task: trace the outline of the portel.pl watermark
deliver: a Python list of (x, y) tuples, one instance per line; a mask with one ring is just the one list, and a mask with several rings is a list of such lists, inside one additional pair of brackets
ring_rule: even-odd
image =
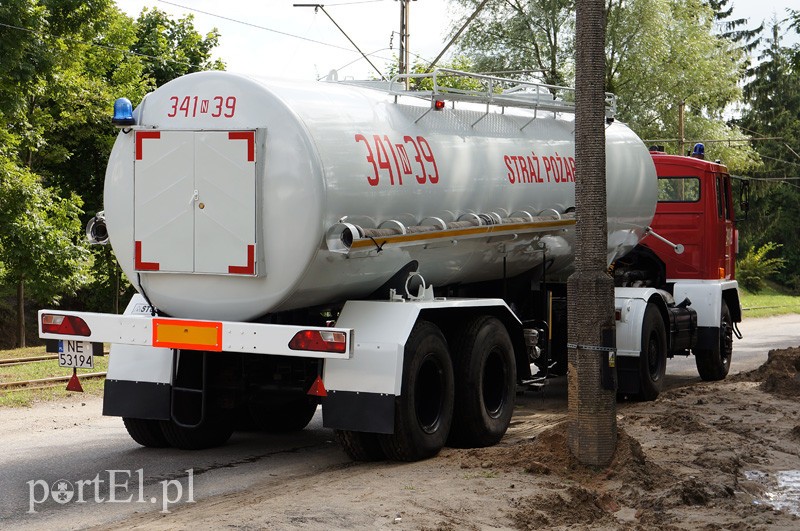
[(102, 473), (98, 473), (93, 479), (84, 479), (73, 481), (61, 479), (49, 483), (41, 479), (28, 481), (29, 493), (29, 514), (38, 512), (36, 507), (51, 500), (60, 505), (72, 503), (82, 504), (87, 503), (122, 503), (161, 504), (161, 513), (169, 513), (169, 507), (177, 502), (194, 503), (194, 469), (186, 469), (186, 490), (180, 479), (173, 479), (158, 481), (161, 487), (159, 495), (145, 497), (144, 469), (132, 470), (106, 470)]

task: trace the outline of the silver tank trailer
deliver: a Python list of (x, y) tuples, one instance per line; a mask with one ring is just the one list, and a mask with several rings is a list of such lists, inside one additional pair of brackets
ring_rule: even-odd
[[(124, 272), (160, 310), (174, 317), (249, 321), (264, 314), (368, 296), (414, 260), (424, 280), (438, 286), (510, 277), (542, 264), (544, 246), (550, 274), (567, 273), (573, 262), (574, 242), (574, 115), (505, 105), (447, 102), (442, 110), (432, 110), (432, 98), (394, 96), (386, 91), (348, 84), (255, 79), (223, 72), (205, 72), (183, 76), (150, 93), (135, 111), (138, 126), (119, 134), (111, 155), (105, 182), (105, 214), (110, 241)], [(656, 210), (657, 182), (654, 165), (644, 143), (625, 125), (614, 121), (607, 128), (608, 262), (630, 251), (642, 237)], [(252, 180), (243, 186), (215, 163), (235, 157), (208, 147), (203, 139), (213, 132), (252, 136), (250, 143), (232, 144), (250, 152), (241, 159), (252, 163)], [(206, 271), (198, 265), (204, 256), (213, 259), (230, 252), (229, 263), (250, 263), (250, 270)], [(161, 132), (161, 139), (186, 138), (193, 155), (175, 159), (182, 147), (165, 142), (157, 156), (137, 158), (155, 147), (153, 132)], [(186, 265), (155, 270), (147, 265), (176, 259)], [(250, 251), (229, 251), (241, 238)], [(216, 221), (201, 226), (201, 217), (216, 212)], [(242, 230), (216, 227), (239, 222)], [(224, 202), (233, 194), (240, 202)]]

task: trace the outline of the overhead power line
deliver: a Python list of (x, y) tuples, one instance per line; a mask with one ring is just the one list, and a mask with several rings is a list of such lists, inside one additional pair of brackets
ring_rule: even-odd
[[(355, 52), (350, 48), (341, 46), (286, 32), (240, 20), (217, 14), (205, 11), (191, 7), (164, 0), (158, 0), (159, 2), (181, 8), (192, 12), (199, 13), (231, 22), (282, 35), (334, 48), (352, 53)], [(347, 5), (345, 4), (333, 4), (336, 5)]]
[(331, 16), (324, 8), (324, 6), (320, 4), (301, 4), (295, 3), (292, 7), (314, 7), (315, 13), (319, 10), (323, 12), (336, 27), (347, 39), (359, 53), (380, 76), (382, 79), (387, 80), (383, 74), (372, 62), (357, 45), (344, 30)]

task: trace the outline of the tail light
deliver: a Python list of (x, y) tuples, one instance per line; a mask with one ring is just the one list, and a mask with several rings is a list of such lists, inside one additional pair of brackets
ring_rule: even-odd
[(296, 333), (288, 345), (291, 350), (301, 350), (321, 352), (329, 352), (342, 353), (346, 352), (347, 342), (347, 336), (344, 332), (311, 330), (303, 330)]
[(87, 337), (91, 335), (91, 331), (86, 322), (80, 317), (68, 315), (50, 314), (42, 314), (41, 318), (42, 324), (42, 332), (56, 334), (80, 336), (85, 336)]

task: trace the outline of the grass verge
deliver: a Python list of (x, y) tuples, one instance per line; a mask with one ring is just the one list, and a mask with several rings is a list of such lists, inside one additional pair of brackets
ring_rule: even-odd
[(768, 284), (767, 288), (756, 294), (740, 289), (740, 298), (743, 310), (743, 316), (745, 319), (749, 317), (767, 317), (792, 313), (796, 313), (800, 314), (800, 297), (788, 293), (782, 290), (774, 284)]
[[(19, 388), (4, 390), (0, 388), (0, 407), (28, 407), (37, 402), (65, 399), (80, 393), (66, 391), (66, 381), (55, 386), (43, 389), (31, 389)], [(0, 365), (0, 383), (12, 382), (60, 376), (71, 376), (71, 369), (59, 367), (56, 359), (43, 361), (11, 366)], [(8, 359), (41, 356), (47, 355), (44, 347), (29, 347), (29, 348), (0, 351), (0, 359)], [(102, 396), (104, 378), (80, 380), (85, 395)], [(108, 356), (96, 357), (94, 359), (94, 369), (78, 369), (78, 375), (93, 372), (103, 372), (107, 370), (108, 362)]]

